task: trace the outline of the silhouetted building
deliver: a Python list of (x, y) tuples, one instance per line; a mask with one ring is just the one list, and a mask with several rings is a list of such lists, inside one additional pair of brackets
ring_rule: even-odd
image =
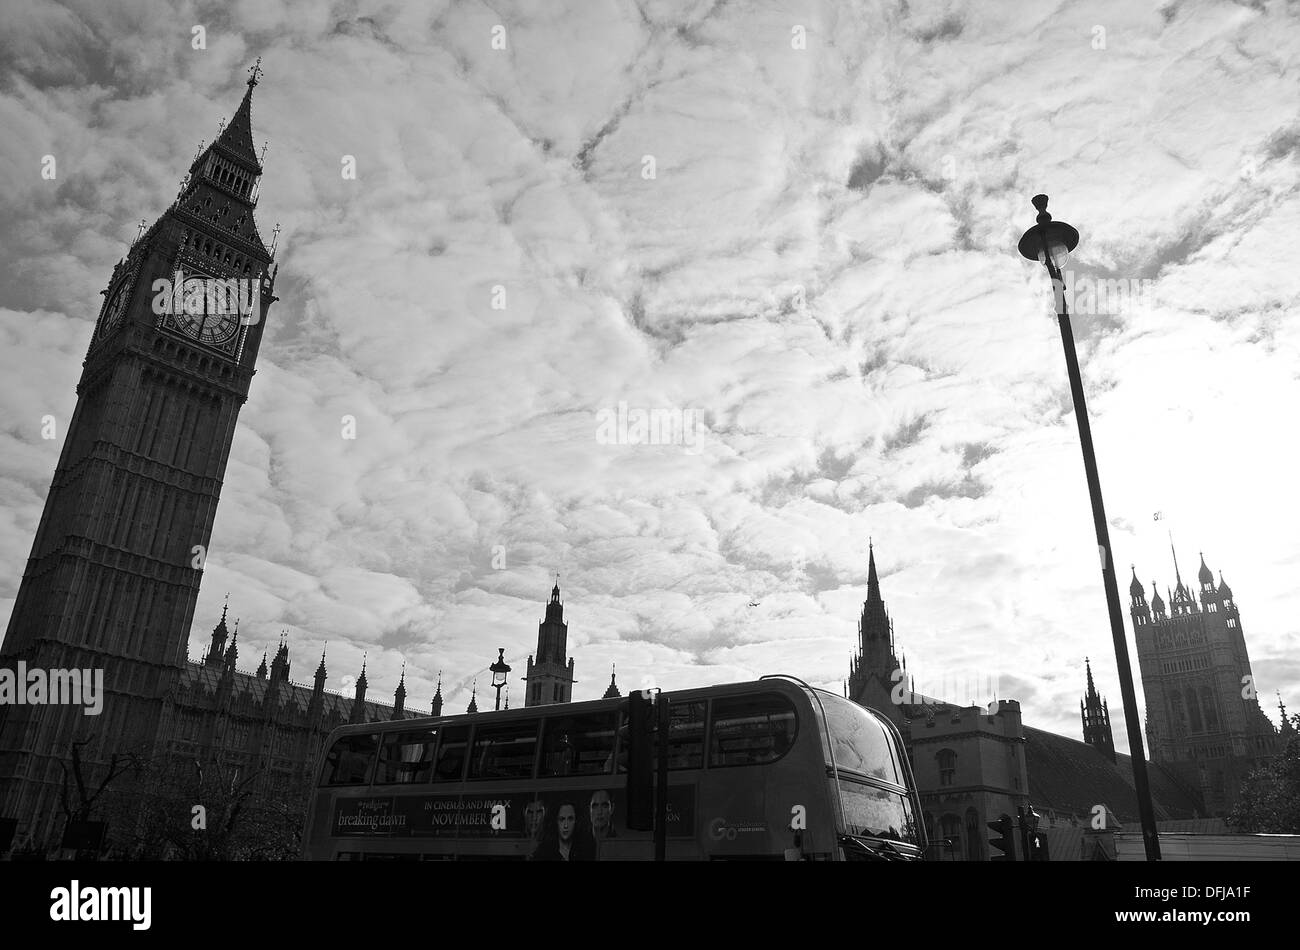
[(1146, 733), (1152, 759), (1176, 772), (1184, 782), (1201, 795), (1210, 813), (1224, 816), (1236, 802), (1241, 784), (1250, 771), (1269, 760), (1280, 749), (1276, 729), (1260, 708), (1237, 605), (1226, 582), (1217, 585), (1202, 556), (1198, 574), (1200, 603), (1181, 579), (1174, 554), (1176, 587), (1168, 593), (1168, 605), (1154, 584), (1150, 606), (1135, 571), (1130, 585), (1131, 611), (1147, 713)]
[(567, 656), (567, 624), (564, 620), (557, 578), (545, 610), (545, 619), (539, 623), (538, 639), (536, 653), (528, 658), (525, 680), (527, 684), (525, 706), (571, 702), (574, 679), (574, 660)]
[[(899, 662), (893, 624), (882, 600), (873, 549), (869, 549), (868, 594), (859, 623), (859, 649), (851, 661), (846, 693), (852, 700), (888, 715), (900, 729), (915, 776), (933, 860), (986, 860), (991, 858), (987, 823), (1004, 814), (1015, 817), (1020, 806), (1033, 805), (1043, 818), (1040, 828), (1048, 837), (1053, 860), (1076, 859), (1115, 854), (1110, 835), (1128, 823), (1139, 824), (1129, 757), (1115, 754), (1107, 706), (1097, 693), (1087, 664), (1087, 690), (1081, 706), (1086, 742), (1023, 725), (1019, 702), (998, 698), (988, 706), (958, 705), (917, 693), (905, 659)], [(1149, 771), (1158, 820), (1193, 819), (1205, 812), (1195, 795), (1178, 783), (1176, 777), (1153, 763)], [(1095, 834), (1094, 823), (1102, 824), (1101, 834)], [(1098, 823), (1097, 814), (1109, 816)]]
[[(219, 757), (236, 771), (258, 769), (263, 790), (281, 780), (302, 787), (324, 735), (336, 724), (404, 716), (404, 680), (394, 708), (366, 702), (364, 670), (352, 701), (324, 691), (324, 656), (311, 688), (290, 682), (288, 644), (282, 641), (269, 669), (264, 658), (255, 675), (238, 671), (237, 631), (228, 634), (225, 609), (201, 663), (187, 660), (188, 638), (238, 413), (247, 397), (274, 289), (275, 267), (253, 219), (262, 167), (253, 147), (250, 112), (256, 69), (232, 120), (194, 160), (173, 204), (136, 239), (109, 279), (78, 384), (78, 396), (0, 653), (0, 667), (46, 670), (103, 670), (105, 692), (101, 714), (86, 716), (81, 705), (0, 705), (0, 816), (18, 819), (18, 842), (53, 843), (62, 827), (60, 803), (73, 743), (79, 746), (85, 782), (94, 789), (115, 755), (131, 753), (153, 763)], [(233, 281), (235, 306), (216, 307), (208, 285), (189, 281)], [(155, 279), (173, 281), (179, 271), (186, 283), (172, 296), (155, 293)], [(130, 793), (131, 779), (124, 775), (113, 790)], [(190, 307), (195, 286), (203, 306)]]
[(1089, 660), (1085, 658), (1087, 681), (1087, 688), (1084, 696), (1080, 703), (1080, 712), (1085, 745), (1090, 745), (1114, 762), (1116, 757), (1107, 702), (1100, 697), (1094, 684)]

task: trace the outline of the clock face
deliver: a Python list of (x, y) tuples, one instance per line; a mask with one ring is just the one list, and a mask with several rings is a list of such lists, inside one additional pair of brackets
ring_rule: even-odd
[(126, 282), (119, 286), (110, 299), (103, 316), (100, 333), (101, 337), (105, 335), (119, 323), (125, 310), (128, 297), (128, 286)]
[(177, 328), (190, 337), (209, 345), (220, 345), (228, 342), (239, 331), (240, 319), (238, 308), (238, 298), (233, 294), (227, 293), (222, 282), (202, 273), (189, 273), (184, 276), (183, 292), (176, 311), (172, 317)]

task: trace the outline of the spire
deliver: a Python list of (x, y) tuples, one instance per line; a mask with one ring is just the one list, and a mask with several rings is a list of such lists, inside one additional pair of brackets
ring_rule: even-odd
[(327, 643), (323, 646), (321, 658), (315, 675), (319, 679), (324, 679), (327, 675), (325, 660)]
[(365, 694), (367, 689), (366, 670), (366, 654), (363, 654), (363, 666), (355, 685), (355, 696), (349, 720), (350, 723), (361, 723), (366, 721)]
[(235, 667), (238, 657), (237, 642), (239, 620), (236, 618), (235, 627), (232, 636), (230, 645), (225, 654), (225, 661), (227, 668), (233, 671)]
[(1219, 593), (1222, 599), (1227, 600), (1231, 599), (1233, 595), (1231, 590), (1223, 579), (1222, 573), (1220, 570), (1220, 578)]
[(1174, 566), (1175, 566), (1176, 580), (1175, 590), (1181, 589), (1183, 586), (1179, 572), (1175, 549), (1172, 540), (1172, 536), (1170, 531), (1169, 537)]
[(1145, 594), (1143, 586), (1136, 576), (1135, 565), (1131, 565), (1132, 574), (1132, 578), (1130, 586), (1130, 595), (1136, 603), (1141, 603), (1145, 598)]
[(234, 116), (220, 133), (215, 143), (221, 146), (228, 151), (251, 163), (260, 171), (261, 166), (254, 148), (251, 127), (251, 100), (252, 92), (262, 72), (259, 58), (251, 69), (246, 91)]
[(1198, 574), (1198, 579), (1202, 586), (1203, 591), (1213, 586), (1213, 574), (1205, 563), (1203, 552), (1200, 552), (1200, 568)]
[(441, 693), (441, 682), (442, 672), (439, 670), (435, 694), (431, 706), (431, 715), (436, 717), (441, 715), (443, 700)]
[(881, 600), (877, 571), (874, 556), (874, 552), (873, 543), (869, 537), (869, 559), (868, 582), (868, 602)]
[(267, 675), (267, 652), (264, 651), (262, 659), (257, 669), (256, 674), (257, 678), (262, 679), (266, 679)]
[(609, 685), (601, 698), (607, 699), (620, 697), (621, 694), (616, 684), (616, 668), (615, 664), (611, 664), (611, 680)]
[(404, 683), (405, 662), (403, 661), (401, 674), (398, 685), (395, 691), (393, 712), (391, 719), (395, 720), (401, 718), (404, 711), (404, 704), (406, 695), (406, 691)]
[(222, 663), (224, 657), (228, 632), (226, 622), (229, 594), (227, 593), (222, 615), (218, 623), (213, 630), (209, 649), (203, 660), (204, 666)]
[(1284, 736), (1290, 736), (1294, 734), (1294, 727), (1288, 717), (1286, 709), (1279, 690), (1277, 693), (1280, 716), (1280, 722), (1279, 733)]
[(1081, 714), (1084, 742), (1095, 748), (1113, 762), (1115, 758), (1115, 754), (1112, 730), (1107, 706), (1098, 694), (1092, 675), (1089, 658), (1085, 657), (1087, 688), (1084, 698), (1081, 702)]
[(552, 590), (551, 603), (559, 603), (560, 592), (558, 584), (559, 576), (557, 572), (555, 583)]
[(476, 681), (475, 679), (472, 690), (472, 697), (467, 709), (467, 713), (472, 714), (477, 713), (478, 709), (476, 701)]

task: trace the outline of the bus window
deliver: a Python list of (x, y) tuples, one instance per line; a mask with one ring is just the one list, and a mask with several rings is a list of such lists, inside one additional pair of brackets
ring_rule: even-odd
[(700, 769), (703, 763), (704, 736), (706, 703), (701, 701), (670, 703), (669, 753), (669, 769)]
[(451, 726), (442, 729), (434, 772), (434, 781), (460, 781), (464, 772), (468, 734), (468, 726)]
[(777, 693), (715, 699), (713, 703), (710, 766), (714, 767), (765, 764), (781, 757), (792, 745), (796, 730), (796, 714), (790, 701)]
[(375, 781), (379, 784), (406, 783), (427, 783), (431, 778), (437, 734), (437, 729), (427, 729), (422, 731), (385, 733), (380, 750), (379, 764)]
[(896, 759), (892, 735), (882, 723), (863, 707), (849, 700), (832, 695), (821, 696), (834, 752), (836, 767), (904, 786), (905, 781)]
[(565, 716), (547, 717), (543, 722), (543, 746), (539, 778), (588, 774), (606, 774), (610, 772), (613, 760), (616, 711), (579, 716)]
[(906, 795), (849, 780), (841, 780), (839, 784), (843, 806), (846, 832), (852, 835), (874, 837), (903, 842), (920, 847), (919, 831), (912, 816), (912, 811)]
[(470, 768), (468, 779), (532, 778), (537, 741), (538, 720), (526, 720), (495, 725), (481, 725), (477, 728), (470, 758)]
[(370, 734), (341, 736), (335, 743), (327, 755), (321, 784), (328, 786), (361, 785), (369, 784), (371, 770), (379, 737)]

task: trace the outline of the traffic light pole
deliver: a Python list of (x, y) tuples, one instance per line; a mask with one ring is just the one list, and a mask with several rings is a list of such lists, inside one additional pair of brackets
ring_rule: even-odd
[(660, 863), (666, 860), (667, 801), (668, 791), (668, 777), (669, 701), (665, 693), (661, 690), (656, 697), (657, 727), (658, 742), (657, 783), (655, 801), (655, 860)]

